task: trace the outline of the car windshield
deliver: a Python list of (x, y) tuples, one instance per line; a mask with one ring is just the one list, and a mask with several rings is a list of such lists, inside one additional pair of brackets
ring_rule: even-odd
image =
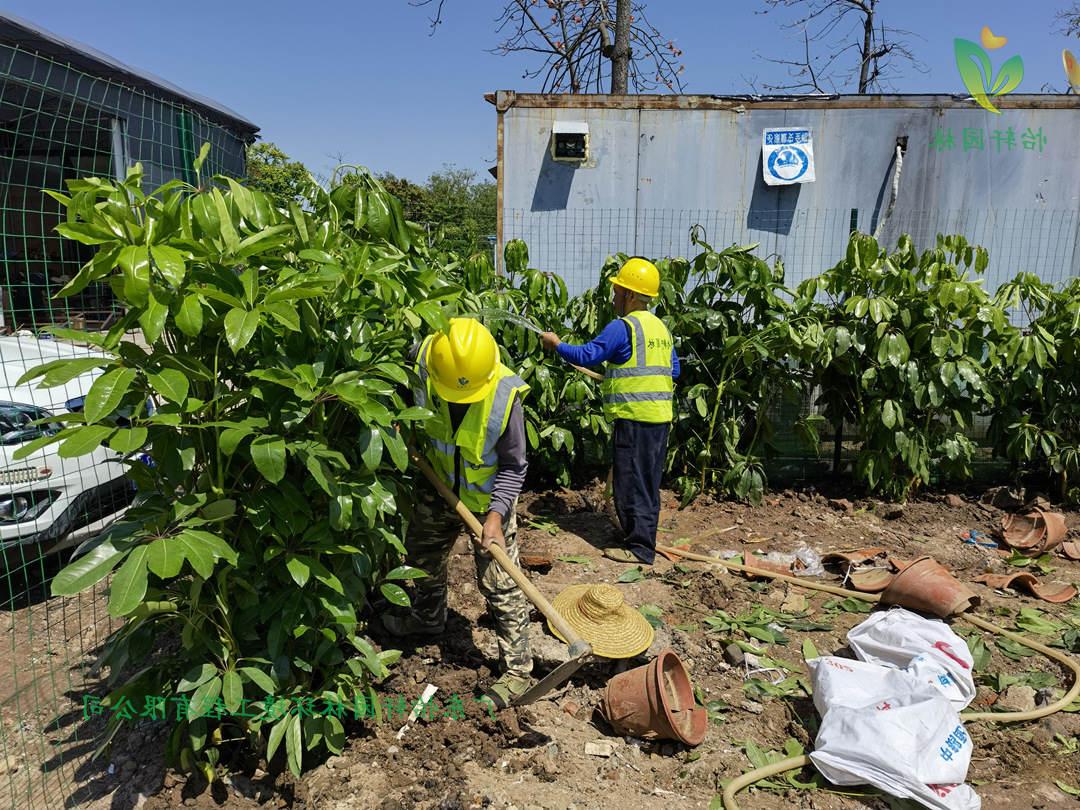
[(55, 431), (57, 425), (32, 425), (34, 421), (49, 416), (48, 412), (35, 406), (0, 402), (0, 444), (5, 446), (19, 444), (26, 442)]

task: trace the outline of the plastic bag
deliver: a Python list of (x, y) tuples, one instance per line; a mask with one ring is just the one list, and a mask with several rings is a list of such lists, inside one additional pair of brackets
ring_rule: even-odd
[(820, 554), (815, 550), (803, 543), (794, 553), (773, 551), (763, 555), (762, 559), (792, 568), (792, 573), (796, 576), (802, 577), (823, 576), (825, 572)]
[(966, 643), (941, 620), (925, 618), (902, 608), (873, 614), (849, 632), (847, 637), (850, 648), (860, 660), (903, 669), (921, 681), (934, 686), (958, 712), (967, 707), (976, 694), (973, 673), (974, 662)]
[(913, 799), (928, 807), (944, 810), (979, 810), (982, 802), (972, 789), (964, 784), (973, 748), (970, 738), (948, 701), (940, 697), (927, 699), (918, 695), (896, 696), (873, 706), (858, 708), (831, 706), (822, 721), (810, 759), (821, 774), (832, 783), (840, 785), (870, 784), (894, 796)]
[(928, 700), (940, 697), (937, 690), (915, 678), (907, 671), (859, 661), (831, 656), (824, 656), (807, 661), (812, 684), (814, 704), (823, 720), (835, 707), (858, 709), (886, 704), (897, 695), (909, 695)]
[(822, 563), (821, 555), (815, 550), (804, 544), (795, 552), (795, 557), (802, 565), (802, 567), (796, 567), (795, 572), (796, 576), (803, 577), (825, 576), (825, 570)]
[(811, 760), (826, 779), (840, 785), (870, 784), (894, 796), (913, 799), (928, 807), (946, 810), (979, 810), (981, 802), (975, 791), (964, 783), (974, 747), (957, 714), (975, 695), (971, 674), (973, 662), (965, 643), (940, 621), (925, 619), (909, 611), (897, 609), (872, 615), (847, 634), (850, 646), (860, 661), (829, 656), (808, 660), (815, 704), (822, 719)]

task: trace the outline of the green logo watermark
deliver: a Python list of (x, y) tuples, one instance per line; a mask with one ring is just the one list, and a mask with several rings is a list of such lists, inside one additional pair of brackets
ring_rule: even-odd
[(1008, 39), (993, 35), (988, 27), (983, 27), (981, 34), (982, 46), (969, 40), (957, 38), (954, 42), (956, 64), (966, 87), (978, 104), (990, 112), (1000, 114), (999, 110), (994, 106), (992, 99), (1015, 90), (1022, 81), (1024, 73), (1023, 61), (1020, 56), (1013, 56), (1006, 61), (995, 76), (988, 50), (995, 50), (1004, 46)]

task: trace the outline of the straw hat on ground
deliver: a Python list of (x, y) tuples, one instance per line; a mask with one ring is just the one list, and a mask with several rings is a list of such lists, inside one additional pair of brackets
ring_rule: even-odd
[[(569, 586), (554, 599), (553, 606), (579, 635), (591, 645), (595, 655), (612, 659), (632, 658), (649, 648), (653, 640), (654, 632), (648, 621), (637, 611), (625, 604), (622, 593), (613, 586), (605, 584), (595, 585), (582, 584)], [(549, 621), (549, 628), (560, 640), (567, 641), (551, 626)]]

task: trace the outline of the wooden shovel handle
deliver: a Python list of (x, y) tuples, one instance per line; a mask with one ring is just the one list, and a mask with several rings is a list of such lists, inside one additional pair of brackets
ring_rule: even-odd
[(574, 364), (570, 364), (573, 369), (597, 381), (602, 381), (605, 379), (603, 375), (586, 368)]
[[(534, 606), (540, 611), (553, 627), (572, 647), (582, 640), (574, 630), (514, 563), (504, 549), (492, 542), (487, 550), (504, 571), (510, 576)], [(441, 480), (423, 457), (410, 446), (409, 451), (413, 462), (446, 501), (454, 509), (473, 535), (473, 541), (478, 544), (483, 533), (482, 525), (473, 513), (466, 507), (452, 490)]]

